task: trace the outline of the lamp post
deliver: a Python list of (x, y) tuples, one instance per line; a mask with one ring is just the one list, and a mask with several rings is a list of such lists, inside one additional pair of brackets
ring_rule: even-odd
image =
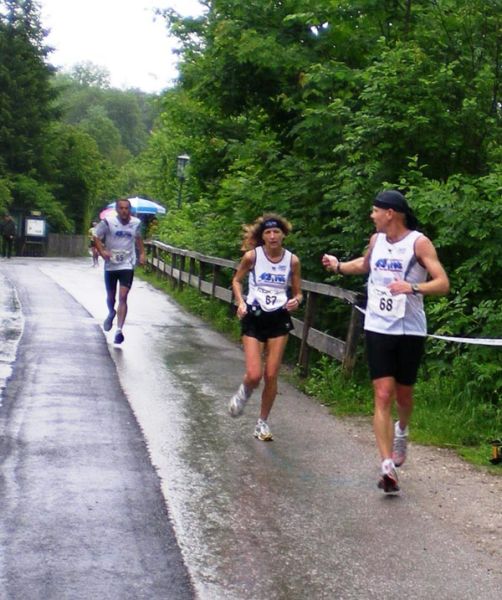
[(187, 154), (182, 154), (177, 157), (177, 176), (180, 182), (179, 186), (178, 201), (178, 208), (182, 207), (181, 206), (182, 196), (182, 190), (183, 184), (185, 180), (185, 170), (190, 158)]

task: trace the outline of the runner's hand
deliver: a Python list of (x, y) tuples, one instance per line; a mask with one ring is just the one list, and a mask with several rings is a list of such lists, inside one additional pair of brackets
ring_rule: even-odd
[(240, 302), (237, 308), (237, 316), (240, 320), (241, 319), (247, 314), (247, 306), (245, 302), (243, 301), (241, 302)]
[(322, 258), (322, 263), (326, 270), (336, 272), (338, 271), (339, 260), (336, 256), (327, 254), (324, 254)]

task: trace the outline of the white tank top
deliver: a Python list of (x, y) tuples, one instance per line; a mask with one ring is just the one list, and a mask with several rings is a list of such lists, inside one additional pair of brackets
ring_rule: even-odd
[(412, 283), (420, 283), (426, 281), (427, 275), (426, 269), (420, 265), (416, 257), (414, 249), (416, 240), (423, 235), (417, 231), (410, 231), (404, 238), (392, 244), (388, 241), (385, 234), (381, 233), (377, 234), (376, 243), (371, 251), (370, 262), (370, 275), (368, 281), (368, 301), (364, 325), (365, 330), (392, 335), (410, 335), (425, 336), (427, 332), (427, 327), (422, 295), (405, 294), (391, 295), (387, 288), (392, 281), (403, 280)]
[(109, 271), (118, 270), (133, 269), (136, 263), (136, 237), (138, 236), (141, 225), (141, 221), (136, 217), (131, 216), (129, 221), (124, 225), (117, 216), (103, 219), (96, 227), (96, 235), (104, 239), (106, 248), (111, 254), (110, 260), (105, 262), (105, 270)]
[(267, 312), (271, 312), (280, 308), (284, 307), (288, 300), (287, 292), (291, 270), (291, 263), (292, 255), (290, 251), (285, 250), (279, 262), (273, 262), (267, 258), (262, 246), (258, 246), (255, 250), (255, 263), (252, 271), (249, 272), (247, 304), (252, 305), (259, 304), (262, 310)]

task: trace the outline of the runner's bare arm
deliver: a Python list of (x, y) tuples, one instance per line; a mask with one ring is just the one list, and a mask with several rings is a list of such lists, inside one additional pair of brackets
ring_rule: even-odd
[(422, 236), (416, 241), (415, 252), (418, 260), (427, 271), (429, 275), (429, 279), (425, 282), (418, 285), (418, 292), (425, 295), (446, 295), (450, 289), (449, 279), (438, 257), (437, 252), (433, 244), (426, 236)]
[(243, 297), (242, 286), (242, 280), (249, 272), (253, 268), (255, 257), (255, 250), (250, 250), (245, 253), (232, 280), (232, 288), (237, 308), (237, 317), (242, 318), (247, 312), (247, 306)]
[(365, 274), (369, 272), (369, 259), (374, 242), (375, 242), (376, 234), (371, 238), (368, 248), (363, 256), (342, 263), (336, 256), (327, 254), (323, 255), (322, 259), (322, 263), (326, 270), (334, 272), (341, 275), (352, 275)]
[(100, 238), (96, 236), (93, 236), (96, 248), (97, 249), (99, 254), (105, 261), (110, 259), (111, 253), (107, 250), (106, 250), (105, 246)]
[(295, 255), (293, 255), (291, 264), (292, 268), (291, 273), (291, 287), (292, 297), (288, 301), (286, 305), (286, 310), (291, 311), (296, 310), (300, 305), (303, 299), (301, 288), (301, 271), (300, 262), (299, 258)]
[(141, 236), (137, 236), (136, 239), (136, 248), (137, 246), (139, 252), (138, 261), (140, 265), (144, 265), (146, 262), (146, 258), (144, 245), (143, 240)]

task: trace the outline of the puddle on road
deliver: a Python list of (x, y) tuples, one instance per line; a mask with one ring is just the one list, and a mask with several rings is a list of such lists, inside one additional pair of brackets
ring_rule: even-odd
[[(322, 598), (338, 578), (333, 576), (333, 568), (340, 560), (328, 551), (336, 537), (346, 538), (352, 526), (350, 517), (342, 521), (309, 506), (331, 505), (333, 489), (355, 489), (367, 486), (367, 480), (341, 477), (335, 482), (331, 465), (323, 474), (309, 458), (302, 464), (297, 463), (294, 439), (286, 440), (277, 432), (277, 442), (265, 444), (254, 439), (252, 434), (260, 395), (255, 395), (243, 418), (231, 419), (227, 412), (227, 403), (242, 374), (242, 355), (220, 337), (195, 327), (180, 328), (166, 328), (154, 345), (150, 337), (149, 360), (156, 373), (155, 378), (143, 379), (142, 402), (136, 402), (126, 350), (116, 358), (123, 374), (128, 373), (127, 390), (148, 442), (152, 459), (159, 473), (185, 559), (194, 578), (201, 599), (239, 600), (270, 597), (289, 599), (311, 597)], [(136, 345), (136, 357), (142, 353), (141, 346)]]
[(15, 359), (18, 343), (23, 331), (23, 317), (19, 300), (15, 290), (6, 276), (0, 270), (0, 404), (2, 401), (2, 396), (7, 380), (12, 373), (12, 366)]

